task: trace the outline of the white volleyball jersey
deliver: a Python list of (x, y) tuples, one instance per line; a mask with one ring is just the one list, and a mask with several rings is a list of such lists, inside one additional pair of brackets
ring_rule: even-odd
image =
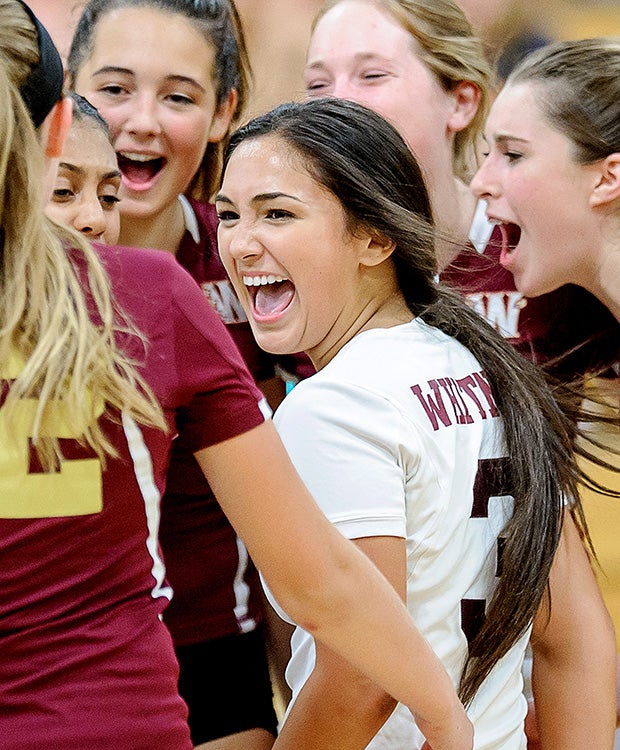
[[(467, 634), (472, 635), (496, 587), (501, 560), (498, 538), (512, 512), (513, 500), (500, 475), (506, 464), (502, 422), (481, 365), (460, 343), (418, 320), (392, 328), (368, 330), (354, 337), (323, 370), (295, 387), (278, 410), (274, 420), (295, 466), (324, 512), (346, 537), (396, 536), (407, 539), (407, 606), (415, 622), (458, 686), (467, 652)], [(527, 705), (522, 693), (521, 663), (528, 638), (527, 633), (492, 670), (467, 712), (475, 725), (475, 750), (525, 750), (523, 725)], [(420, 748), (424, 740), (407, 708), (400, 705), (369, 747), (373, 750)], [(286, 676), (295, 698), (314, 667), (314, 640), (299, 627), (292, 640), (292, 656)]]

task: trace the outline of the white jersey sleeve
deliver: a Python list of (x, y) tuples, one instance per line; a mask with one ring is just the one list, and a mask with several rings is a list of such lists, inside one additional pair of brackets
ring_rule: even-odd
[(407, 514), (404, 484), (406, 476), (415, 471), (416, 457), (411, 453), (412, 436), (410, 424), (408, 438), (409, 450), (406, 455), (401, 449), (403, 444), (401, 437), (406, 427), (402, 413), (384, 396), (358, 386), (311, 378), (296, 387), (277, 412), (274, 421), (294, 464), (320, 507), (346, 537), (391, 536), (406, 538)]

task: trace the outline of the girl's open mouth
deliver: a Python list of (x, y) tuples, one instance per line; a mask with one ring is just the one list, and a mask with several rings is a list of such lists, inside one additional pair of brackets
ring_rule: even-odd
[(267, 322), (278, 318), (289, 306), (294, 296), (295, 286), (290, 280), (284, 277), (272, 275), (257, 275), (253, 276), (243, 275), (243, 283), (247, 288), (251, 299), (254, 318), (260, 322)]
[(502, 238), (502, 245), (501, 249), (500, 262), (504, 263), (504, 260), (510, 256), (518, 244), (521, 236), (521, 228), (516, 224), (508, 222), (501, 222), (499, 226)]
[(128, 188), (136, 190), (144, 190), (148, 188), (166, 164), (166, 159), (163, 157), (155, 157), (151, 155), (124, 151), (117, 153), (119, 168), (122, 174), (123, 182)]

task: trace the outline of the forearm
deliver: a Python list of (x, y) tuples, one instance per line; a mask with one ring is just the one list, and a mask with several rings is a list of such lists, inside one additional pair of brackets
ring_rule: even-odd
[[(534, 661), (532, 680), (539, 738), (542, 750), (582, 750), (586, 747), (610, 750), (613, 746), (616, 721), (616, 700), (615, 691), (616, 669), (616, 655), (603, 642), (599, 648), (590, 648), (587, 658), (559, 660), (549, 660), (538, 654)], [(590, 632), (583, 637), (592, 639), (594, 634)]]
[(419, 720), (421, 730), (431, 739), (433, 750), (467, 750), (473, 746), (473, 731), (450, 680), (441, 663), (419, 632), (399, 596), (373, 564), (349, 541), (344, 539), (320, 511), (301, 482), (272, 426), (267, 424), (200, 452), (196, 456), (226, 514), (247, 546), (252, 557), (263, 573), (275, 597), (292, 618), (319, 640), (352, 664), (396, 699), (406, 704)]
[(278, 737), (275, 747), (279, 750), (314, 750), (318, 748), (325, 750), (363, 750), (383, 725), (396, 705), (396, 701), (371, 683), (365, 683), (362, 677), (352, 680), (350, 676), (351, 669), (342, 663), (348, 678), (343, 685), (343, 674), (339, 671), (331, 676), (319, 677), (315, 671), (301, 690)]
[(585, 746), (599, 749), (612, 748), (616, 719), (616, 649), (613, 625), (602, 600), (591, 565), (571, 517), (567, 513), (561, 542), (550, 574), (551, 610), (546, 596), (535, 619), (532, 641), (533, 655), (532, 686), (534, 694), (538, 729), (542, 750), (582, 750)]
[[(429, 740), (434, 750), (445, 748), (471, 748), (473, 739), (471, 726), (457, 697), (455, 689), (442, 664), (418, 630), (405, 607), (384, 585), (386, 579), (360, 554), (352, 565), (352, 569), (335, 588), (345, 587), (324, 624), (310, 630), (314, 636), (350, 662), (412, 711), (420, 729)], [(333, 573), (343, 572), (343, 568), (338, 566)]]

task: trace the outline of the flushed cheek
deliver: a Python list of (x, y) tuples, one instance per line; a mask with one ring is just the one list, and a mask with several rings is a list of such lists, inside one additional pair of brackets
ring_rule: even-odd
[(397, 128), (401, 125), (398, 111), (394, 109), (394, 102), (398, 101), (392, 92), (392, 87), (385, 85), (379, 89), (364, 90), (359, 98), (359, 102), (379, 114), (393, 124)]
[(561, 245), (565, 226), (563, 222), (554, 222), (550, 221), (554, 215), (554, 211), (542, 211), (528, 212), (524, 210), (521, 215), (523, 225), (528, 242), (536, 254), (546, 257), (554, 255), (554, 248)]
[(117, 242), (120, 232), (120, 212), (116, 210), (113, 216), (109, 216), (106, 221), (106, 228), (104, 237), (104, 241), (109, 244), (114, 244)]
[(210, 119), (206, 117), (202, 117), (186, 121), (174, 121), (164, 127), (164, 131), (171, 150), (173, 154), (178, 153), (186, 158), (190, 157), (199, 163), (206, 149), (208, 142), (208, 132), (210, 125)]

